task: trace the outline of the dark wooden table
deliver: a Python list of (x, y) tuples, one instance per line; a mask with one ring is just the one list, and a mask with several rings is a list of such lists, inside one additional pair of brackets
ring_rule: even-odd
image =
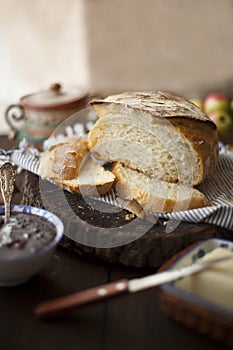
[[(164, 315), (160, 308), (158, 295), (156, 290), (152, 289), (135, 294), (121, 296), (117, 298), (76, 311), (62, 319), (50, 321), (41, 321), (35, 318), (33, 311), (36, 305), (44, 300), (64, 295), (121, 278), (129, 278), (146, 275), (152, 272), (154, 268), (129, 268), (102, 262), (94, 257), (88, 259), (77, 255), (59, 246), (56, 252), (45, 270), (26, 283), (16, 287), (0, 287), (0, 313), (1, 317), (0, 338), (0, 350), (49, 350), (53, 349), (60, 350), (92, 349), (99, 350), (159, 349), (200, 350), (212, 350), (225, 349), (222, 345), (211, 340), (206, 337), (184, 328), (170, 320)], [(8, 149), (11, 145), (6, 137), (0, 137), (0, 147)], [(17, 187), (21, 186), (19, 178)]]

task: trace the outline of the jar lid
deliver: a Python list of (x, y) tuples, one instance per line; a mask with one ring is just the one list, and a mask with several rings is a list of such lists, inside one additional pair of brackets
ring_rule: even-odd
[(25, 96), (20, 99), (20, 104), (25, 108), (37, 110), (44, 110), (58, 108), (72, 108), (80, 105), (80, 103), (84, 101), (88, 97), (88, 93), (83, 88), (79, 87), (75, 89), (68, 89), (64, 90), (60, 84), (56, 83), (51, 84), (48, 90), (42, 91)]

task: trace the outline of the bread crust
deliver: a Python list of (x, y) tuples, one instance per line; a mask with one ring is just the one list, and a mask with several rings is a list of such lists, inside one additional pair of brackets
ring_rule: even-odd
[(88, 153), (89, 153), (87, 140), (83, 137), (70, 137), (72, 138), (67, 138), (67, 140), (51, 146), (48, 150), (44, 151), (41, 157), (40, 162), (39, 169), (39, 173), (42, 178), (47, 178), (51, 179), (55, 181), (57, 180), (60, 182), (66, 180), (70, 180), (77, 177), (80, 166), (83, 160)]
[[(105, 183), (104, 181), (100, 183), (97, 182), (92, 184), (93, 185), (88, 184), (84, 184), (74, 185), (70, 182), (68, 181), (63, 182), (62, 187), (62, 188), (67, 190), (73, 194), (80, 193), (84, 196), (89, 197), (95, 197), (99, 195), (101, 196), (107, 193), (111, 188), (115, 180), (114, 176), (110, 176), (108, 181), (105, 180)], [(61, 186), (61, 185), (62, 184), (58, 183), (57, 184)]]
[(206, 114), (201, 111), (197, 106), (190, 101), (183, 97), (171, 94), (172, 93), (158, 91), (156, 92), (152, 91), (146, 92), (132, 92), (124, 92), (120, 94), (108, 96), (108, 97), (104, 99), (100, 99), (92, 100), (90, 103), (96, 111), (98, 116), (102, 118), (101, 106), (106, 105), (121, 105), (130, 109), (135, 109), (143, 111), (148, 113), (156, 118), (163, 117), (169, 118), (178, 117), (183, 117), (200, 121), (210, 123), (214, 129), (217, 129), (215, 125)]
[(196, 153), (198, 158), (200, 162), (199, 174), (198, 179), (194, 184), (195, 185), (202, 183), (204, 179), (213, 175), (215, 171), (218, 158), (218, 138), (217, 129), (213, 129), (210, 123), (203, 124), (200, 120), (191, 120), (187, 124), (185, 118), (176, 118), (174, 117), (171, 122), (179, 132), (182, 135), (187, 139), (188, 139)]

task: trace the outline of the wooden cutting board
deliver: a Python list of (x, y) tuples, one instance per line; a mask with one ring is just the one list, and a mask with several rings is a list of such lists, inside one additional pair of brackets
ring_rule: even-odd
[[(21, 203), (27, 205), (43, 207), (58, 215), (63, 220), (65, 227), (65, 236), (59, 245), (80, 255), (98, 258), (113, 263), (118, 263), (129, 266), (137, 267), (152, 266), (157, 268), (178, 252), (191, 244), (203, 239), (214, 237), (233, 239), (233, 232), (216, 226), (203, 223), (199, 224), (182, 222), (170, 233), (166, 233), (166, 221), (162, 220), (158, 220), (154, 225), (149, 224), (145, 221), (139, 219), (125, 210), (120, 210), (108, 204), (93, 200), (84, 200), (81, 195), (73, 195), (66, 191), (58, 190), (58, 187), (46, 181), (39, 180), (39, 177), (29, 172), (25, 172), (25, 183)], [(127, 244), (120, 244), (123, 242), (130, 242)]]

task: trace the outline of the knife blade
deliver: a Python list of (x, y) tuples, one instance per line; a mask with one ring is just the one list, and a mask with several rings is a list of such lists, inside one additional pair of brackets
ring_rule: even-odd
[(197, 273), (225, 260), (232, 259), (232, 255), (226, 256), (220, 258), (197, 262), (180, 268), (175, 270), (169, 270), (164, 272), (153, 274), (148, 276), (129, 280), (127, 279), (123, 279), (110, 283), (105, 284), (65, 296), (58, 298), (42, 302), (35, 308), (34, 312), (37, 317), (41, 319), (55, 318), (75, 308), (76, 308), (105, 300), (121, 294), (133, 293), (174, 281), (186, 276)]

